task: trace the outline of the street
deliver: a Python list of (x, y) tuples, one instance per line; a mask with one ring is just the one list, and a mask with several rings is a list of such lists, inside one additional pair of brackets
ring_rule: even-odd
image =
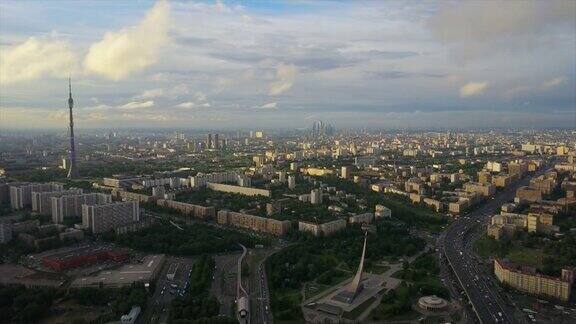
[[(535, 177), (544, 173), (544, 167), (541, 170), (504, 189), (480, 207), (466, 215), (462, 216), (449, 226), (447, 230), (442, 233), (438, 240), (438, 247), (447, 259), (448, 264), (440, 263), (444, 267), (449, 266), (456, 276), (459, 289), (451, 288), (451, 280), (444, 278), (452, 294), (458, 290), (463, 291), (467, 296), (478, 319), (482, 323), (516, 323), (514, 316), (514, 308), (506, 304), (497, 291), (497, 286), (489, 275), (483, 272), (473, 251), (473, 244), (485, 231), (486, 226), (495, 210), (499, 209), (502, 204), (513, 199), (517, 188), (528, 183), (531, 177)], [(445, 274), (446, 269), (442, 269)]]

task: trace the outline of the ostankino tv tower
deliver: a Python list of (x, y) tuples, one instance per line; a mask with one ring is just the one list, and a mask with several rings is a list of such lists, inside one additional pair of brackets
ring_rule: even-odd
[(70, 138), (70, 152), (69, 150), (70, 155), (69, 160), (70, 158), (70, 166), (69, 171), (67, 177), (70, 179), (78, 177), (78, 172), (76, 164), (76, 159), (75, 144), (74, 133), (73, 110), (74, 101), (73, 100), (71, 90), (71, 82), (69, 77), (69, 97), (68, 101), (69, 109), (69, 116)]

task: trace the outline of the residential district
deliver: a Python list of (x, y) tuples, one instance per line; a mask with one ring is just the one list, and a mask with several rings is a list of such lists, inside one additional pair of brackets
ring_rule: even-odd
[(69, 151), (68, 134), (54, 132), (0, 133), (0, 312), (5, 322), (40, 323), (361, 323), (373, 322), (436, 323), (575, 323), (576, 213), (576, 131), (570, 130), (392, 131), (340, 129), (318, 120), (309, 129), (287, 130), (188, 131), (140, 130), (82, 131)]

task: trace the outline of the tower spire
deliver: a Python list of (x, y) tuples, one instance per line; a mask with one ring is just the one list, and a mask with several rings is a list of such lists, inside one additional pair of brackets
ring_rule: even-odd
[(70, 139), (70, 157), (69, 155), (70, 162), (70, 166), (67, 177), (71, 179), (77, 177), (76, 159), (75, 144), (74, 133), (73, 110), (74, 102), (72, 97), (71, 86), (71, 80), (69, 76), (69, 96), (68, 100), (69, 112), (69, 117)]

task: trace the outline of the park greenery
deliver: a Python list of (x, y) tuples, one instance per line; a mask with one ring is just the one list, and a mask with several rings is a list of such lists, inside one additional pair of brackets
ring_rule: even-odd
[(254, 236), (230, 229), (219, 228), (205, 224), (200, 223), (196, 223), (189, 225), (182, 225), (181, 229), (163, 221), (159, 221), (158, 223), (149, 228), (136, 232), (119, 235), (112, 233), (108, 233), (102, 237), (108, 241), (140, 251), (155, 253), (163, 253), (173, 255), (184, 255), (189, 256), (198, 255), (206, 253), (219, 253), (240, 250), (238, 242), (248, 247), (253, 247), (257, 244), (267, 244), (267, 239)]
[(372, 311), (371, 316), (374, 321), (397, 319), (409, 315), (412, 311), (411, 305), (415, 303), (417, 299), (423, 296), (434, 295), (445, 298), (449, 298), (449, 293), (438, 278), (439, 272), (438, 262), (433, 252), (428, 252), (417, 257), (412, 263), (404, 262), (403, 269), (393, 275), (403, 280), (399, 286), (395, 289), (389, 290), (383, 297), (379, 305)]
[(83, 306), (97, 306), (106, 308), (110, 311), (93, 322), (96, 323), (103, 323), (116, 319), (122, 315), (128, 313), (132, 307), (137, 305), (143, 308), (145, 307), (148, 299), (148, 293), (142, 284), (136, 284), (136, 285), (124, 287), (117, 289), (101, 288), (61, 289), (45, 287), (39, 288), (28, 288), (18, 285), (4, 286), (0, 285), (0, 318), (8, 323), (34, 323), (48, 316), (52, 315), (52, 307), (57, 303), (70, 301)]
[[(351, 277), (358, 265), (363, 243), (363, 233), (359, 226), (354, 226), (343, 230), (329, 237), (314, 237), (307, 235), (301, 236), (298, 242), (273, 255), (267, 259), (266, 265), (271, 293), (271, 305), (275, 319), (290, 321), (301, 320), (302, 316), (300, 308), (300, 291), (304, 283), (317, 279), (322, 283), (333, 283), (325, 273), (340, 274), (334, 273), (334, 269), (346, 270)], [(382, 222), (377, 225), (376, 234), (369, 234), (367, 243), (365, 267), (368, 269), (376, 263), (386, 257), (397, 257), (413, 255), (424, 247), (424, 241), (411, 237), (405, 228), (400, 228), (390, 223)]]
[(329, 187), (335, 187), (339, 190), (354, 194), (361, 198), (365, 199), (366, 205), (372, 211), (375, 205), (380, 204), (387, 207), (391, 210), (393, 218), (397, 219), (403, 222), (408, 226), (433, 232), (440, 232), (447, 223), (447, 219), (439, 214), (429, 209), (419, 206), (414, 205), (409, 201), (407, 197), (395, 194), (386, 194), (374, 192), (368, 188), (362, 187), (349, 180), (341, 179), (335, 176), (318, 178)]
[(509, 239), (503, 238), (498, 240), (485, 236), (476, 241), (474, 246), (477, 253), (484, 258), (505, 258), (516, 264), (533, 267), (543, 274), (554, 276), (559, 276), (561, 269), (576, 266), (576, 234), (568, 232), (563, 236), (559, 238), (554, 238), (541, 234), (535, 233), (517, 232), (514, 238)]
[(187, 290), (185, 297), (178, 297), (173, 300), (170, 305), (170, 322), (175, 324), (210, 323), (235, 323), (236, 321), (231, 318), (225, 317), (216, 317), (219, 313), (219, 303), (215, 297), (209, 295), (209, 291), (213, 276), (215, 262), (213, 258), (207, 255), (202, 255), (196, 262), (193, 267), (189, 279), (190, 285)]
[(8, 323), (33, 323), (37, 321), (50, 313), (50, 308), (57, 297), (61, 294), (56, 289), (50, 288), (26, 288), (23, 286), (0, 286), (0, 318)]
[(243, 209), (250, 209), (261, 206), (270, 201), (270, 198), (262, 196), (249, 196), (238, 194), (215, 191), (207, 188), (201, 188), (190, 192), (186, 191), (181, 192), (176, 195), (176, 200), (193, 204), (208, 206), (215, 206), (217, 210), (224, 209), (235, 211), (239, 211)]

